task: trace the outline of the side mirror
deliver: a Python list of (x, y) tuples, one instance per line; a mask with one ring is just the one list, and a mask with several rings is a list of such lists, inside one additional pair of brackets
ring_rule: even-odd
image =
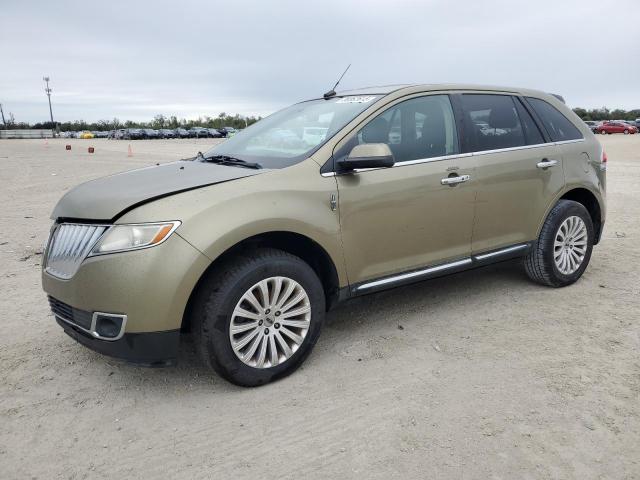
[(342, 172), (352, 171), (356, 169), (379, 168), (385, 168), (392, 167), (395, 163), (393, 155), (388, 145), (384, 143), (373, 143), (371, 144), (363, 144), (355, 146), (351, 151), (347, 157), (337, 162), (337, 169)]

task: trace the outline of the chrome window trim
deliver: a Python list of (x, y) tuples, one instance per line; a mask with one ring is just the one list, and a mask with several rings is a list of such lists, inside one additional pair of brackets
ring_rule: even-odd
[(538, 148), (554, 145), (555, 146), (566, 144), (585, 142), (584, 138), (577, 139), (546, 143), (513, 147), (498, 149), (470, 152), (458, 154), (405, 161), (395, 163), (392, 167), (386, 168), (380, 168), (358, 169), (344, 173), (330, 172), (320, 173), (324, 177), (329, 177), (346, 174), (357, 173), (379, 170), (387, 170), (391, 168), (406, 166), (460, 158), (465, 158), (473, 156), (477, 156), (514, 151)]
[(361, 169), (357, 169), (347, 172), (342, 173), (338, 172), (327, 172), (320, 174), (324, 177), (329, 177), (353, 173), (358, 173), (379, 170), (388, 170), (389, 168), (393, 168), (412, 165), (434, 162), (447, 160), (461, 158), (467, 158), (472, 156), (472, 153), (464, 153), (462, 154), (455, 154), (443, 156), (425, 158), (421, 159), (409, 160), (395, 163), (392, 167), (386, 167)]
[(554, 142), (555, 145), (567, 144), (584, 142), (585, 141), (584, 137), (582, 137), (584, 138), (561, 141)]
[[(115, 341), (120, 339), (124, 336), (126, 323), (127, 323), (127, 315), (123, 314), (115, 314), (103, 312), (93, 312), (90, 329), (86, 329), (72, 321), (60, 315), (54, 313), (54, 317), (58, 318), (68, 324), (85, 332), (98, 339), (106, 341)], [(122, 322), (120, 330), (116, 337), (104, 337), (97, 333), (95, 329), (98, 315), (121, 318)]]
[(365, 283), (355, 288), (356, 292), (380, 286), (398, 282), (408, 279), (414, 278), (446, 270), (460, 266), (468, 265), (473, 262), (470, 257), (455, 261), (415, 271), (392, 276), (386, 278)]
[(548, 143), (537, 144), (531, 145), (523, 145), (515, 147), (510, 147), (506, 148), (478, 151), (472, 153), (473, 156), (480, 156), (490, 154), (506, 152), (524, 150), (539, 148), (555, 144), (553, 141)]

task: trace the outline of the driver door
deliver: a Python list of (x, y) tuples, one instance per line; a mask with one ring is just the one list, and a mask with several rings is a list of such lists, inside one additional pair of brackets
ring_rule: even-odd
[(341, 230), (348, 276), (351, 287), (376, 279), (447, 262), (465, 259), (470, 256), (475, 196), (474, 178), (475, 174), (474, 158), (470, 155), (461, 155), (453, 111), (448, 95), (425, 95), (398, 102), (370, 121), (334, 152), (335, 160), (348, 153), (354, 145), (365, 143), (387, 143), (394, 154), (395, 163), (394, 167), (359, 171), (337, 175)]

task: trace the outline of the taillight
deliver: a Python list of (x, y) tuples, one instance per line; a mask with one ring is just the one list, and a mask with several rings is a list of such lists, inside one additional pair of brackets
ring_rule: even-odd
[(608, 159), (605, 151), (603, 148), (601, 156), (601, 163), (606, 164)]

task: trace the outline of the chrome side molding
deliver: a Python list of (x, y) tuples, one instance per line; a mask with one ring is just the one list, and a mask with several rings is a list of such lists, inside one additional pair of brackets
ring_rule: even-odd
[(500, 257), (523, 250), (527, 249), (531, 246), (528, 242), (523, 244), (520, 244), (490, 252), (474, 256), (473, 258), (478, 261), (482, 261), (487, 259)]
[(524, 255), (532, 245), (531, 241), (476, 255), (459, 259), (451, 262), (439, 264), (424, 268), (394, 275), (362, 283), (351, 287), (352, 295), (358, 295), (374, 291), (382, 290), (403, 284), (415, 282), (462, 271), (500, 261), (518, 257)]
[(382, 279), (362, 284), (356, 287), (355, 291), (359, 292), (377, 287), (388, 286), (408, 280), (417, 279), (463, 266), (467, 266), (472, 264), (472, 259), (470, 258), (463, 259), (448, 263), (442, 264), (427, 268), (384, 278)]

